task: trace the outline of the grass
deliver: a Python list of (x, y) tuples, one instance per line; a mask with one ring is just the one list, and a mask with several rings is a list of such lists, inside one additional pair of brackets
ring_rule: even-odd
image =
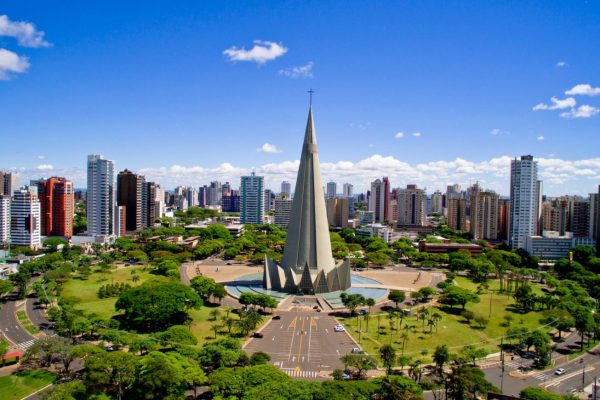
[[(495, 293), (481, 293), (480, 302), (467, 304), (466, 309), (489, 319), (488, 324), (482, 328), (472, 321), (470, 325), (460, 314), (462, 310), (438, 306), (430, 306), (430, 312), (440, 314), (442, 318), (432, 332), (426, 323), (423, 330), (423, 322), (414, 316), (404, 318), (400, 331), (396, 331), (397, 321), (390, 335), (390, 326), (386, 313), (380, 313), (381, 328), (378, 333), (377, 313), (370, 318), (368, 331), (365, 325), (365, 321), (361, 321), (362, 330), (360, 346), (368, 353), (377, 356), (379, 347), (384, 344), (392, 343), (400, 355), (403, 342), (401, 335), (406, 332), (409, 336), (405, 343), (404, 354), (414, 358), (420, 358), (427, 362), (437, 345), (447, 345), (453, 353), (465, 345), (471, 344), (484, 349), (490, 354), (499, 350), (500, 339), (510, 327), (523, 327), (534, 329), (540, 327), (541, 312), (520, 313), (514, 306), (515, 302), (512, 296), (502, 295)], [(358, 327), (359, 323), (358, 318), (343, 318), (342, 322), (353, 337), (358, 341), (359, 337)], [(459, 277), (457, 284), (471, 290), (476, 290), (478, 285), (465, 278)], [(489, 282), (491, 290), (499, 289), (498, 280), (493, 280)], [(510, 326), (506, 325), (505, 315), (511, 315), (513, 319)], [(404, 329), (407, 325), (413, 328)]]
[(18, 311), (16, 312), (17, 320), (18, 318), (20, 324), (31, 334), (35, 334), (39, 333), (39, 329), (31, 323), (25, 311)]
[(55, 381), (56, 377), (54, 374), (44, 370), (37, 370), (19, 374), (15, 374), (8, 376), (4, 376), (0, 377), (0, 399), (7, 400), (17, 400), (23, 398)]

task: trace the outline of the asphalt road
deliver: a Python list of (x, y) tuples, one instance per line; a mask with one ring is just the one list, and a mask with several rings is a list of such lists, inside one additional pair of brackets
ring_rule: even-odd
[(339, 358), (343, 355), (351, 352), (356, 345), (347, 332), (335, 332), (334, 328), (337, 323), (333, 317), (306, 307), (295, 307), (290, 311), (281, 311), (276, 314), (282, 318), (278, 320), (271, 320), (261, 331), (263, 338), (252, 338), (244, 348), (249, 355), (260, 350), (272, 356), (271, 363), (292, 377), (310, 379), (324, 378), (335, 369), (344, 367)]
[(25, 331), (19, 324), (15, 315), (16, 309), (16, 304), (17, 300), (15, 294), (8, 294), (2, 300), (2, 306), (0, 310), (0, 328), (3, 335), (14, 345), (23, 349), (27, 348), (34, 342), (34, 337)]
[(44, 311), (43, 305), (39, 302), (37, 297), (28, 297), (26, 300), (26, 311), (29, 318), (33, 325), (37, 327), (46, 335), (50, 336), (54, 334), (53, 325), (46, 317)]

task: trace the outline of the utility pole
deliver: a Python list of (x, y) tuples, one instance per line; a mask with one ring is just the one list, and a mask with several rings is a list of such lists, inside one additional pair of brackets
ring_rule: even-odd
[(503, 394), (503, 386), (505, 367), (504, 358), (503, 345), (503, 341), (504, 337), (502, 335), (501, 340), (501, 389), (501, 394)]

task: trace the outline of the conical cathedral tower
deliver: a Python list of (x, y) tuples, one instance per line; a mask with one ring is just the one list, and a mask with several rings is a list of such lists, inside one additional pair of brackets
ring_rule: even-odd
[(328, 225), (313, 118), (312, 107), (310, 107), (292, 205), (292, 211), (281, 265), (266, 257), (263, 283), (265, 288), (293, 293), (315, 294), (348, 289), (350, 285), (350, 270), (348, 260), (336, 266), (332, 255)]

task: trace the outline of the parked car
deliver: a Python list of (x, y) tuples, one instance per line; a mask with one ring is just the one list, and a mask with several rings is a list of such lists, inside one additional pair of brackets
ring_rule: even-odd
[(281, 316), (280, 315), (276, 315), (271, 319), (276, 320), (280, 320), (281, 318)]
[(367, 314), (367, 310), (361, 309), (359, 312), (360, 315), (364, 315)]
[(562, 375), (567, 371), (563, 368), (558, 368), (555, 372), (556, 375)]
[(345, 332), (345, 328), (341, 325), (337, 325), (334, 327), (334, 331), (337, 332)]
[(351, 352), (354, 353), (356, 353), (360, 354), (364, 352), (358, 347), (354, 347)]
[(263, 338), (263, 334), (259, 332), (254, 332), (253, 337), (256, 338)]

